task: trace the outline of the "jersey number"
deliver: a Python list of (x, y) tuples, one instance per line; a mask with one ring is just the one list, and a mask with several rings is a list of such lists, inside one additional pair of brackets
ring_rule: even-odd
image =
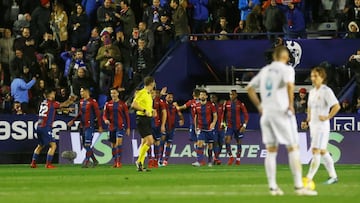
[(266, 80), (265, 87), (267, 93), (266, 94), (267, 97), (270, 97), (272, 93), (273, 85), (271, 78), (267, 78)]
[(46, 117), (47, 115), (48, 109), (48, 105), (43, 103), (40, 105), (39, 114), (39, 116), (42, 117)]

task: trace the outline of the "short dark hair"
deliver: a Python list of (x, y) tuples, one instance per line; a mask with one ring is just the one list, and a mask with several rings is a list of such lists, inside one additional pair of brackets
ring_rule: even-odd
[(115, 90), (118, 92), (119, 92), (118, 89), (118, 87), (112, 87), (108, 90), (110, 91)]
[(123, 2), (125, 5), (129, 6), (129, 2), (126, 0), (122, 0), (119, 2)]
[(197, 88), (193, 90), (193, 95), (197, 96), (197, 98), (200, 94), (200, 89), (197, 89)]
[(44, 93), (47, 97), (50, 93), (55, 92), (57, 91), (53, 88), (47, 88), (48, 89), (45, 89)]
[(207, 94), (207, 91), (204, 89), (200, 89), (200, 93), (204, 93)]
[(152, 76), (146, 76), (144, 79), (144, 85), (147, 86), (156, 81), (155, 80)]
[(173, 2), (177, 4), (178, 6), (179, 4), (179, 0), (171, 0), (171, 2)]
[(90, 88), (86, 86), (81, 86), (80, 89), (82, 89), (86, 91), (89, 91), (90, 93)]

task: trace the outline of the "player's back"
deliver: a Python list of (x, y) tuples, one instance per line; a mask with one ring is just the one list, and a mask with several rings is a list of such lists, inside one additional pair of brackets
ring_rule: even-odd
[(279, 62), (273, 62), (266, 66), (260, 71), (259, 80), (259, 84), (260, 94), (262, 102), (262, 107), (264, 111), (286, 111), (289, 106), (289, 99), (287, 89), (287, 82), (294, 82), (295, 75), (293, 68), (283, 63)]

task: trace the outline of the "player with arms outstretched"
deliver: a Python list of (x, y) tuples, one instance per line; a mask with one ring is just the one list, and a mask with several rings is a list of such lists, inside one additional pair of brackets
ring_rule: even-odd
[(329, 184), (335, 184), (338, 180), (334, 165), (334, 162), (331, 156), (327, 150), (328, 140), (329, 142), (330, 126), (330, 121), (337, 113), (341, 108), (339, 103), (336, 97), (333, 92), (328, 86), (324, 84), (326, 80), (326, 72), (323, 68), (319, 67), (315, 67), (311, 72), (311, 80), (314, 87), (310, 92), (308, 102), (307, 118), (306, 122), (303, 122), (301, 127), (305, 130), (308, 126), (310, 127), (311, 147), (313, 156), (308, 173), (306, 177), (306, 181), (311, 182), (319, 167), (320, 163), (320, 158), (323, 157), (324, 165), (329, 175), (329, 179), (324, 183)]
[(37, 168), (36, 162), (42, 149), (43, 149), (45, 145), (49, 145), (49, 149), (47, 155), (46, 163), (45, 168), (56, 168), (52, 164), (52, 160), (57, 146), (54, 138), (52, 132), (52, 126), (56, 113), (56, 109), (66, 107), (70, 105), (75, 101), (76, 97), (69, 97), (69, 99), (64, 102), (60, 103), (55, 100), (55, 96), (56, 92), (52, 89), (47, 89), (45, 92), (46, 99), (41, 102), (39, 109), (39, 114), (38, 125), (36, 129), (37, 134), (39, 143), (35, 149), (33, 155), (31, 164), (31, 168)]
[[(302, 168), (300, 160), (298, 134), (297, 129), (296, 118), (294, 114), (294, 90), (295, 72), (293, 68), (287, 64), (289, 60), (289, 54), (287, 48), (283, 46), (279, 46), (274, 49), (273, 57), (274, 61), (270, 64), (266, 66), (252, 79), (247, 87), (249, 97), (261, 114), (260, 124), (262, 133), (262, 142), (266, 145), (267, 153), (265, 159), (265, 168), (269, 187), (271, 195), (283, 195), (284, 193), (277, 184), (276, 177), (276, 159), (279, 144), (284, 144), (287, 148), (290, 168), (294, 179), (295, 192), (299, 195), (317, 195), (317, 192), (303, 187), (302, 178)], [(261, 102), (256, 92), (257, 87), (260, 91)]]
[(103, 119), (105, 124), (109, 126), (109, 132), (110, 134), (109, 139), (111, 143), (113, 149), (114, 159), (114, 163), (113, 168), (121, 168), (122, 166), (121, 162), (122, 150), (122, 146), (123, 136), (126, 134), (128, 137), (130, 134), (130, 119), (129, 114), (128, 107), (125, 102), (121, 101), (119, 98), (119, 93), (117, 88), (110, 88), (110, 95), (112, 99), (105, 104), (103, 114)]

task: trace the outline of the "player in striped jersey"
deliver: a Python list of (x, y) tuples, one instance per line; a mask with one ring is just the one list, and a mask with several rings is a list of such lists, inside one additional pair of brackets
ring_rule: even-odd
[(212, 152), (214, 140), (214, 133), (215, 127), (217, 120), (217, 113), (214, 104), (207, 100), (208, 96), (206, 90), (200, 90), (200, 102), (196, 104), (195, 109), (194, 124), (197, 134), (197, 147), (196, 151), (197, 153), (197, 161), (191, 164), (194, 166), (198, 167), (206, 164), (204, 157), (204, 145), (207, 144), (209, 154), (208, 155), (208, 166), (211, 167), (212, 165)]
[(93, 166), (96, 166), (98, 163), (94, 155), (91, 147), (92, 143), (93, 135), (96, 126), (95, 122), (97, 118), (98, 131), (101, 133), (103, 131), (99, 107), (97, 101), (90, 97), (90, 90), (86, 87), (82, 87), (80, 90), (80, 94), (82, 98), (80, 101), (79, 109), (79, 113), (75, 118), (68, 122), (68, 126), (72, 126), (74, 123), (74, 121), (80, 119), (81, 135), (83, 138), (83, 144), (86, 151), (86, 156), (82, 167), (87, 169), (90, 165), (90, 157), (93, 161)]
[(119, 98), (119, 93), (117, 88), (110, 88), (110, 95), (112, 99), (105, 104), (103, 114), (103, 119), (105, 124), (108, 125), (110, 134), (109, 139), (110, 140), (114, 157), (114, 163), (113, 168), (121, 168), (122, 164), (121, 165), (122, 146), (123, 136), (126, 134), (128, 137), (130, 134), (130, 119), (129, 114), (128, 107), (125, 102), (121, 101)]
[[(229, 156), (228, 165), (232, 165), (234, 161), (234, 157), (233, 157), (230, 143), (233, 135), (237, 143), (236, 165), (240, 165), (240, 159), (242, 147), (241, 143), (241, 139), (244, 137), (244, 133), (248, 122), (249, 117), (245, 106), (238, 98), (236, 90), (232, 90), (229, 94), (230, 100), (226, 101), (224, 105), (224, 111), (226, 126), (227, 126), (225, 134), (225, 138), (226, 150)], [(241, 121), (241, 117), (243, 117), (243, 121)]]
[[(224, 100), (218, 102), (218, 98), (215, 94), (211, 94), (210, 97), (210, 101), (214, 104), (216, 109), (217, 109), (218, 118), (215, 129), (214, 148), (214, 164), (217, 165), (221, 165), (221, 161), (219, 158), (219, 156), (221, 153), (224, 142), (225, 129), (224, 131), (225, 124), (223, 120), (224, 120)], [(210, 153), (209, 151), (208, 154)]]
[(163, 151), (160, 151), (160, 159), (159, 163), (162, 163), (161, 167), (162, 166), (167, 166), (171, 151), (171, 147), (175, 131), (175, 127), (176, 115), (178, 115), (179, 119), (179, 125), (182, 126), (184, 125), (184, 120), (183, 116), (181, 112), (177, 110), (173, 103), (173, 99), (174, 97), (173, 93), (168, 93), (166, 97), (166, 99), (165, 106), (167, 115), (166, 118), (166, 132), (161, 138), (161, 145), (160, 149), (164, 149), (164, 145), (166, 141), (165, 150), (165, 157), (163, 162), (162, 159)]
[(47, 89), (45, 92), (46, 99), (41, 102), (39, 109), (39, 114), (38, 125), (36, 131), (38, 138), (39, 143), (35, 149), (33, 155), (31, 164), (31, 168), (37, 168), (36, 162), (42, 149), (43, 149), (45, 145), (49, 145), (49, 149), (47, 155), (46, 163), (45, 168), (56, 168), (51, 163), (57, 146), (54, 137), (52, 133), (52, 126), (56, 113), (56, 109), (66, 107), (72, 104), (77, 97), (69, 97), (69, 99), (62, 103), (55, 101), (55, 90), (51, 89)]

